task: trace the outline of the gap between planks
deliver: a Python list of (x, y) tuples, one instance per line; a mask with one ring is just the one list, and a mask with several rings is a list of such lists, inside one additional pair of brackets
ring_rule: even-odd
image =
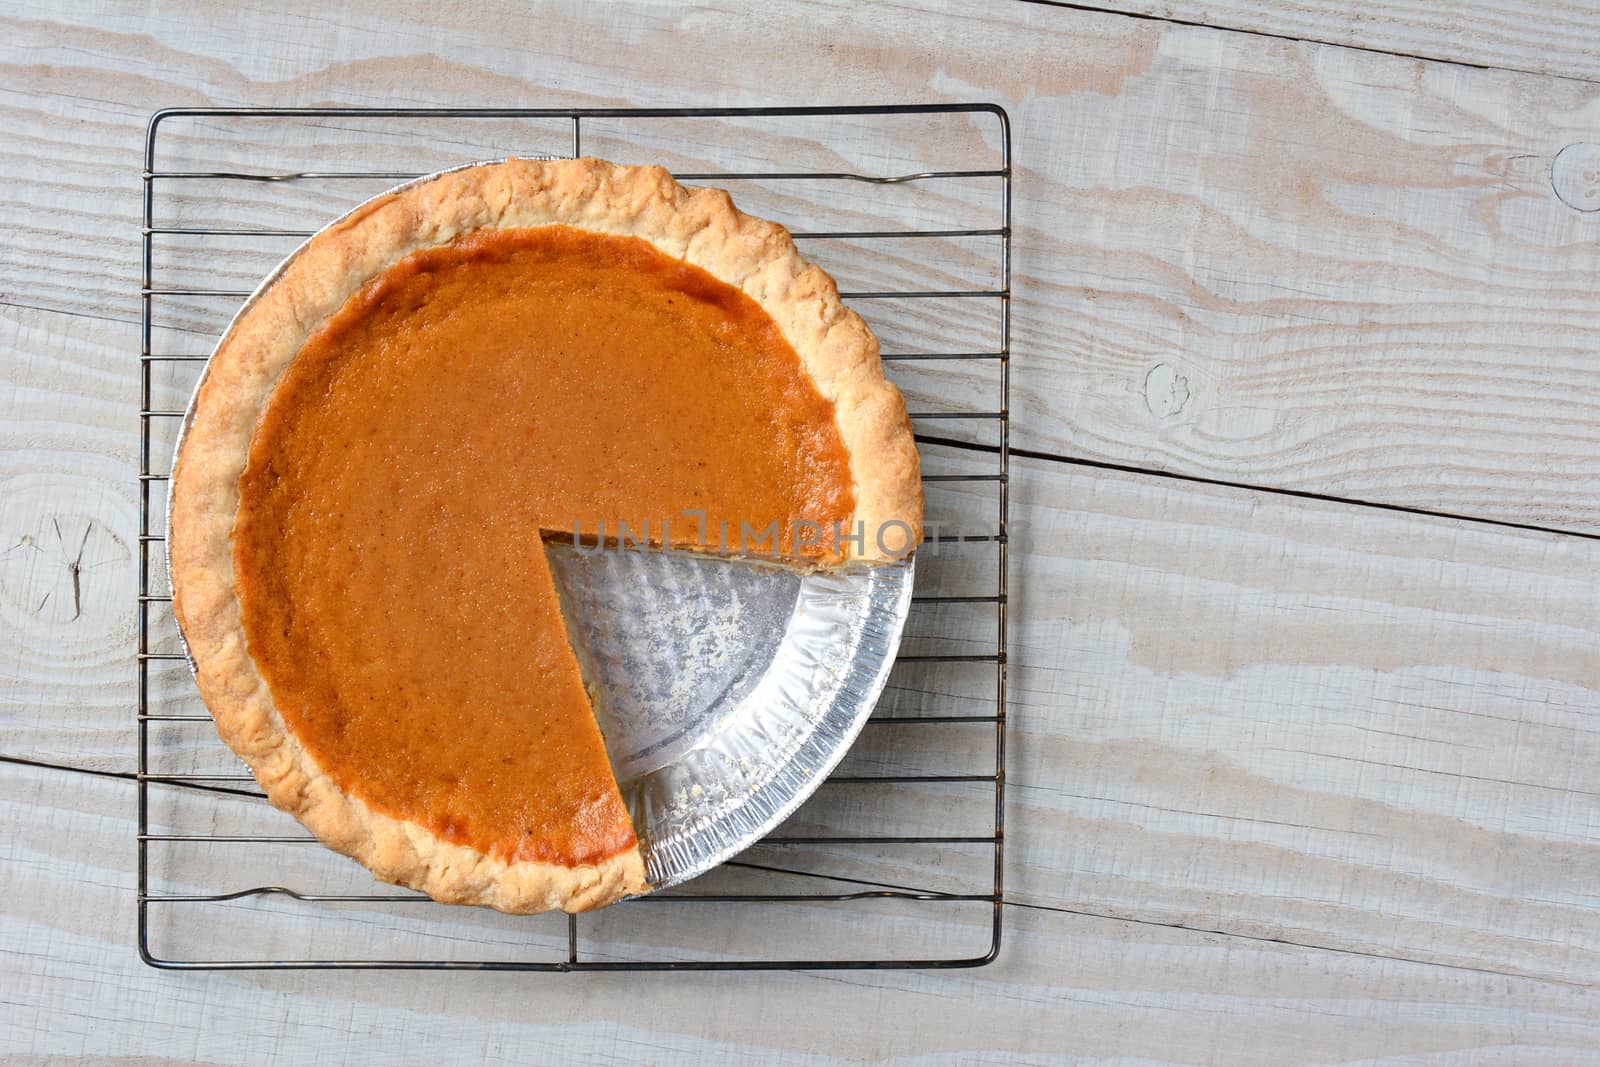
[(1015, 0), (1030, 5), (1087, 13), (1099, 14), (1217, 32), (1240, 34), (1268, 39), (1342, 49), (1374, 55), (1380, 55), (1482, 71), (1497, 71), (1555, 79), (1585, 85), (1600, 85), (1600, 79), (1514, 66), (1481, 62), (1291, 34), (1286, 32), (1210, 23), (1191, 19), (1123, 9), (1069, 0)]
[[(1086, 909), (1031, 903), (1001, 897), (1001, 906), (1070, 915), (1282, 946), (1417, 966), (1472, 973), (1579, 989), (1589, 988), (1586, 984), (1558, 978), (1500, 969), (1434, 961), (1408, 956), (1400, 956), (1241, 932)], [(851, 884), (870, 888), (911, 892), (928, 892), (913, 886), (844, 876), (829, 875), (777, 866), (732, 860), (728, 864), (768, 872)], [(80, 767), (0, 753), (0, 764), (134, 782), (138, 781), (137, 773)], [(256, 795), (238, 790), (222, 790), (194, 783), (168, 782), (173, 787)]]
[[(1356, 508), (1423, 517), (1600, 542), (1600, 532), (1573, 530), (1421, 507), (1347, 497), (1310, 490), (1276, 487), (1187, 473), (1093, 459), (1037, 450), (1010, 447), (1007, 451), (1011, 457), (1132, 475), (1341, 505)], [(999, 452), (999, 446), (976, 442), (917, 435), (918, 442), (961, 450), (993, 454)]]

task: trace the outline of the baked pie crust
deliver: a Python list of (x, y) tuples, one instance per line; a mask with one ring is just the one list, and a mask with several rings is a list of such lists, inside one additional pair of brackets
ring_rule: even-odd
[[(507, 912), (583, 911), (647, 889), (640, 847), (610, 799), (584, 810), (609, 826), (611, 848), (501, 847), (409, 810), (403, 788), (381, 800), (346, 768), (325, 765), (311, 750), (339, 742), (312, 741), (311, 718), (286, 718), (284, 701), (308, 658), (275, 677), (279, 699), (248, 642), (277, 609), (250, 576), (273, 565), (252, 508), (270, 495), (273, 473), (252, 449), (298, 354), (327, 341), (331, 322), (357, 314), (401, 262), (413, 270), (449, 269), (449, 255), (431, 267), (416, 255), (485, 241), (490, 247), (553, 246), (566, 232), (642, 241), (672, 262), (698, 269), (751, 299), (794, 353), (793, 377), (775, 395), (801, 397), (831, 414), (845, 462), (834, 498), (848, 502), (847, 530), (866, 530), (864, 541), (831, 543), (799, 563), (814, 567), (893, 558), (921, 540), (922, 503), (918, 459), (901, 394), (883, 378), (876, 340), (860, 318), (841, 304), (834, 281), (802, 258), (783, 227), (740, 213), (722, 190), (682, 188), (664, 169), (581, 160), (512, 160), (449, 171), (371, 201), (317, 234), (247, 305), (212, 357), (183, 436), (170, 487), (170, 551), (174, 610), (195, 665), (199, 688), (225, 742), (248, 763), (272, 803), (295, 816), (329, 846), (366, 864), (380, 879), (417, 888), (442, 901), (488, 905)], [(592, 756), (599, 730), (589, 726), (572, 743)], [(518, 781), (528, 803), (537, 805), (544, 782)], [(345, 725), (323, 715), (318, 730), (333, 738)], [(293, 499), (267, 518), (291, 522)], [(384, 767), (385, 752), (365, 753), (368, 767)], [(594, 782), (597, 797), (616, 785)], [(589, 240), (602, 256), (611, 245)]]

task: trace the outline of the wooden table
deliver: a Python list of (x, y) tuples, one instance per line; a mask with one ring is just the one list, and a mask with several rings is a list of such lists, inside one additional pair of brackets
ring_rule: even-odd
[[(440, 0), (408, 14), (361, 2), (301, 12), (19, 3), (4, 13), (0, 358), (7, 415), (0, 427), (0, 857), (0, 1047), (9, 1057), (146, 1056), (202, 1063), (335, 1060), (747, 1063), (853, 1060), (1175, 1063), (1586, 1063), (1600, 1055), (1600, 295), (1600, 33), (1590, 4), (1473, 0), (1447, 19), (1415, 5), (1107, 0), (1127, 14), (1075, 6), (524, 5)], [(997, 964), (971, 971), (740, 975), (155, 972), (135, 956), (132, 749), (141, 153), (147, 115), (172, 104), (642, 105), (924, 102), (990, 100), (1009, 108), (1016, 131), (1012, 625), (1006, 946)]]

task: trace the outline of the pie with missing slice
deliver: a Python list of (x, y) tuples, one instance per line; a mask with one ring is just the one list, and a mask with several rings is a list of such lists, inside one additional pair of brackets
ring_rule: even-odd
[(672, 548), (718, 552), (726, 529), (760, 531), (754, 551), (806, 569), (899, 557), (920, 539), (922, 504), (917, 455), (901, 395), (883, 376), (875, 339), (823, 271), (803, 260), (784, 228), (740, 213), (723, 191), (681, 188), (663, 169), (581, 160), (490, 163), (441, 174), (370, 202), (317, 235), (256, 295), (219, 345), (195, 401), (171, 480), (169, 541), (175, 611), (220, 735), (249, 765), (272, 802), (381, 878), (448, 900), (519, 912), (587, 910), (648, 889), (639, 843), (609, 764), (544, 551), (544, 539), (626, 530)]

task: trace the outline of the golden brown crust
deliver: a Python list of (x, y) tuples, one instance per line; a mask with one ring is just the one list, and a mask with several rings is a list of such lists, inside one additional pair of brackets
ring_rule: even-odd
[(773, 317), (822, 395), (833, 402), (850, 462), (862, 546), (851, 552), (859, 560), (897, 557), (921, 539), (922, 501), (918, 460), (902, 398), (883, 377), (876, 340), (859, 316), (842, 306), (833, 280), (801, 257), (784, 228), (740, 213), (722, 190), (687, 190), (658, 167), (619, 167), (593, 159), (548, 162), (516, 160), (455, 170), (402, 189), (363, 206), (314, 237), (258, 294), (224, 337), (210, 363), (179, 452), (171, 486), (169, 543), (175, 611), (197, 669), (198, 685), (225, 742), (248, 763), (273, 804), (293, 814), (326, 843), (363, 863), (383, 879), (414, 887), (447, 902), (486, 904), (505, 911), (586, 910), (647, 889), (638, 847), (593, 866), (574, 868), (542, 862), (506, 862), (440, 839), (418, 824), (392, 818), (340, 790), (286, 727), (246, 647), (233, 580), (231, 536), (239, 501), (239, 484), (255, 425), (279, 377), (312, 331), (368, 280), (409, 253), (481, 228), (519, 228), (564, 224), (600, 232), (641, 237), (746, 292)]

